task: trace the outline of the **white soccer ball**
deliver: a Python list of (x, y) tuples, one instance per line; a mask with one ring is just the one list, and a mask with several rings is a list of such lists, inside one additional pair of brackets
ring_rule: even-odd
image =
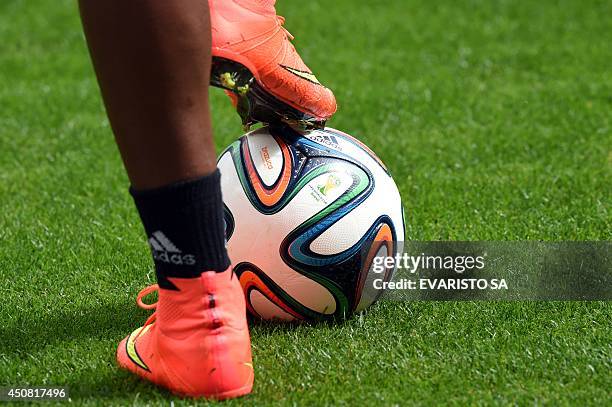
[(222, 175), (222, 190), (225, 207), (226, 237), (230, 259), (244, 290), (249, 311), (259, 318), (289, 320), (317, 320), (344, 317), (369, 307), (382, 293), (373, 286), (374, 279), (389, 281), (394, 270), (386, 269), (381, 273), (375, 273), (371, 262), (375, 255), (397, 255), (399, 241), (404, 239), (404, 222), (400, 194), (385, 166), (371, 150), (353, 137), (332, 128), (300, 132), (286, 126), (276, 128), (264, 127), (246, 134), (232, 144), (221, 155), (217, 163)]

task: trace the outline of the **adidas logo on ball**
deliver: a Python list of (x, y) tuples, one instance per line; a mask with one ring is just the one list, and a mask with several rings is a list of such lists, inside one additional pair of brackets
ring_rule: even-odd
[(332, 135), (322, 135), (311, 133), (305, 136), (311, 140), (337, 150), (342, 151), (342, 149), (340, 146), (336, 137)]
[(148, 242), (150, 246), (152, 254), (155, 260), (170, 264), (179, 265), (195, 265), (195, 256), (191, 254), (182, 254), (182, 251), (175, 246), (165, 235), (162, 231), (155, 231), (149, 239)]

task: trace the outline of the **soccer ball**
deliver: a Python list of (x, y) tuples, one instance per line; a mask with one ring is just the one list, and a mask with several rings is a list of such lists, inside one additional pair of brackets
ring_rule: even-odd
[(222, 175), (222, 191), (225, 207), (225, 221), (228, 252), (245, 293), (248, 310), (255, 316), (265, 319), (296, 320), (314, 320), (343, 318), (369, 307), (382, 293), (373, 283), (375, 279), (389, 281), (394, 269), (375, 270), (372, 266), (374, 255), (395, 256), (398, 251), (398, 240), (404, 239), (404, 223), (400, 194), (385, 166), (368, 147), (349, 135), (331, 128), (300, 132), (288, 126), (264, 127), (246, 134), (232, 144), (221, 155), (217, 163)]

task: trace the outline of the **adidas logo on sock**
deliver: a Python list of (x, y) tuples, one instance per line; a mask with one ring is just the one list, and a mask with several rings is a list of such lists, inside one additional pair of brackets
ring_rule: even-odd
[(176, 265), (195, 265), (196, 261), (195, 256), (191, 254), (182, 254), (182, 251), (175, 246), (165, 235), (162, 231), (157, 231), (151, 234), (153, 235), (148, 240), (154, 260)]

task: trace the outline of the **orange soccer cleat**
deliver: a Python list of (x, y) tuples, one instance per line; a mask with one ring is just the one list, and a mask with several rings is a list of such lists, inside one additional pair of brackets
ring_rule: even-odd
[(283, 28), (284, 18), (277, 15), (274, 6), (276, 0), (209, 0), (212, 31), (212, 53), (213, 57), (211, 77), (211, 84), (225, 89), (236, 107), (246, 127), (258, 121), (269, 123), (281, 120), (290, 124), (306, 127), (323, 127), (325, 123), (336, 111), (336, 102), (333, 93), (327, 88), (320, 84), (316, 77), (304, 63), (290, 41), (294, 37)]
[[(224, 273), (204, 272), (199, 278), (168, 278), (180, 291), (161, 289), (156, 285), (145, 288), (138, 294), (137, 302), (142, 308), (149, 309), (157, 308), (156, 312), (148, 319), (144, 326), (135, 330), (120, 343), (117, 352), (117, 360), (121, 367), (177, 394), (185, 396), (224, 399), (236, 397), (250, 393), (253, 385), (253, 370), (244, 296), (240, 284), (229, 268)], [(144, 304), (141, 299), (159, 288), (159, 299), (158, 304)]]

